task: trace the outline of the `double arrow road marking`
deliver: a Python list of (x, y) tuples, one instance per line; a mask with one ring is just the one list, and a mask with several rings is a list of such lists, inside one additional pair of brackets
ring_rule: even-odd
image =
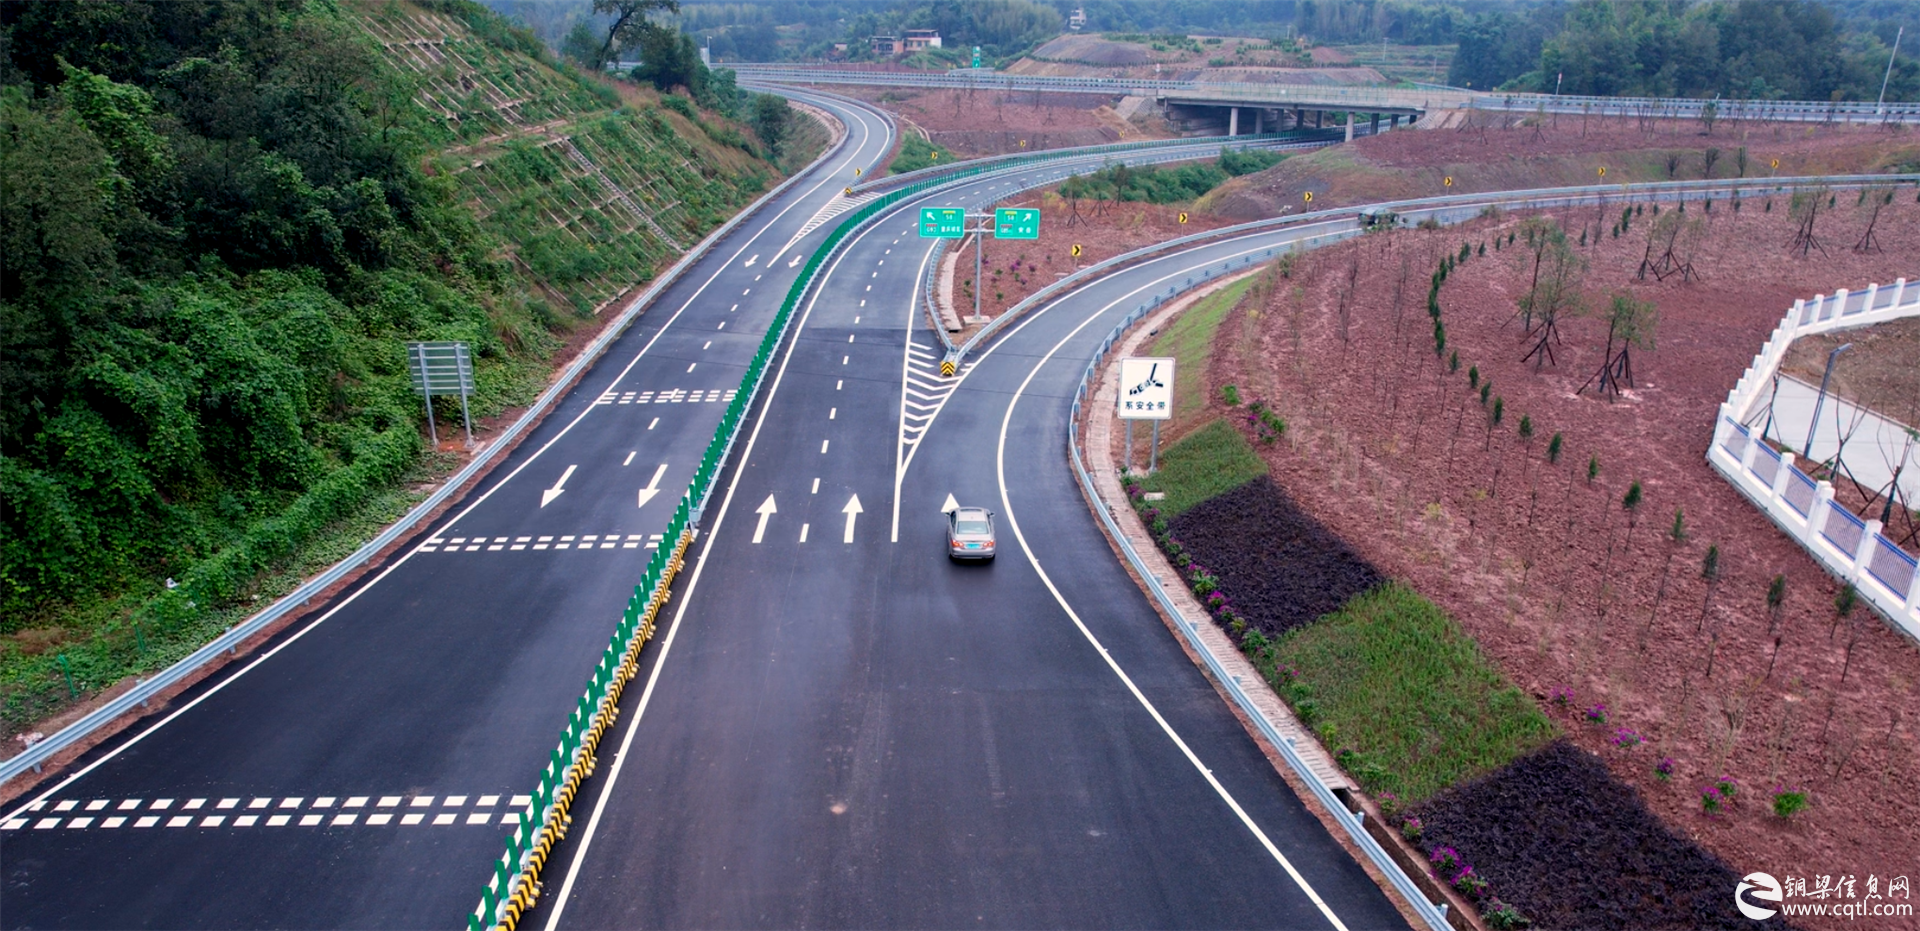
[[(668, 467), (667, 463), (662, 463), (657, 468), (648, 485), (638, 491), (638, 506), (643, 507), (652, 499), (660, 493), (659, 485)], [(570, 464), (553, 486), (542, 491), (540, 506), (544, 508), (565, 491), (565, 484), (577, 469), (577, 464)]]
[[(770, 494), (755, 511), (759, 518), (752, 539), (753, 544), (762, 544), (770, 519), (778, 510), (774, 496)], [(846, 517), (843, 535), (843, 543), (852, 544), (854, 540), (857, 516), (865, 511), (855, 493), (841, 510)], [(803, 525), (801, 542), (805, 542), (806, 526)]]

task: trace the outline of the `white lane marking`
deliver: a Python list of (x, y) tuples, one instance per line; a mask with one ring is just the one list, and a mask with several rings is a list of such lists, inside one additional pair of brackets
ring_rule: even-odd
[(660, 421), (660, 417), (654, 417), (647, 428), (650, 431), (654, 429)]
[(666, 463), (661, 463), (657, 468), (648, 485), (640, 490), (638, 494), (638, 506), (642, 507), (659, 493), (659, 484), (668, 467)]
[(843, 536), (843, 543), (853, 544), (857, 516), (864, 511), (860, 504), (857, 494), (854, 494), (842, 511), (846, 518)]
[(828, 450), (830, 441), (828, 440), (823, 440), (821, 448), (821, 454), (826, 454)]
[(703, 351), (711, 348), (712, 342), (711, 340), (705, 342), (703, 346)]
[[(706, 536), (701, 553), (670, 625), (612, 766), (572, 858), (549, 917), (546, 931), (556, 931), (609, 800), (614, 797), (614, 791), (625, 762), (631, 758), (630, 749), (668, 659), (689, 605), (701, 579), (715, 540), (724, 524), (744, 469), (735, 468), (711, 530)], [(765, 403), (769, 410), (778, 393), (792, 359), (798, 335), (803, 332), (820, 297), (821, 289), (815, 292), (794, 329), (794, 339), (789, 340)], [(762, 417), (756, 419), (739, 461), (749, 463), (761, 429), (769, 418)], [(840, 259), (836, 258), (823, 279), (830, 278), (839, 265)]]
[(630, 465), (637, 454), (637, 450), (635, 451), (631, 451), (622, 464), (624, 467)]
[(751, 287), (743, 290), (742, 294), (743, 296), (750, 295), (751, 291)]
[(815, 477), (812, 484), (811, 494), (817, 494), (820, 486), (820, 477)]
[(1009, 399), (999, 434), (996, 453), (996, 470), (1005, 519), (1032, 568), (1079, 631), (1136, 700), (1259, 842), (1338, 931), (1346, 931), (1346, 926), (1190, 747), (1163, 717), (1087, 626), (1048, 576), (1025, 538), (1011, 504), (1005, 468), (1005, 448), (1014, 409), (1037, 374), (1065, 344), (1126, 297), (1122, 297), (1089, 316), (1067, 334), (1034, 364), (1025, 378)]
[(691, 363), (686, 371), (689, 373), (693, 372), (698, 363)]
[(810, 524), (802, 522), (798, 542), (803, 544), (807, 542)]
[(738, 303), (735, 303), (730, 307), (729, 312), (733, 312), (737, 311)]
[(564, 492), (564, 485), (577, 468), (577, 464), (570, 464), (552, 487), (542, 491), (540, 507), (544, 507)]
[(757, 544), (762, 543), (763, 537), (771, 515), (777, 512), (774, 496), (771, 493), (755, 512), (759, 517), (752, 539), (752, 543)]
[[(858, 314), (854, 319), (854, 324), (857, 325), (861, 322), (861, 318)], [(862, 306), (864, 306), (864, 301), (862, 301)]]
[(849, 338), (848, 342), (852, 344), (855, 340), (854, 334), (849, 334)]
[[(905, 438), (906, 428), (904, 410), (907, 382), (911, 376), (911, 354), (915, 346), (912, 336), (919, 292), (916, 287), (906, 308), (906, 333), (902, 367), (902, 397), (903, 413), (900, 419), (896, 440), (896, 465), (892, 507), (891, 542), (898, 544), (900, 500), (900, 490), (907, 463), (912, 455), (905, 452)], [(924, 276), (933, 251), (931, 244), (926, 249), (917, 274)]]
[(843, 366), (847, 365), (850, 358), (850, 356), (843, 355)]
[(843, 380), (836, 380), (836, 391), (842, 390)]
[(723, 330), (726, 323), (723, 319), (718, 325), (717, 330)]
[(837, 411), (837, 407), (833, 407), (835, 408), (830, 408), (829, 419), (833, 421), (836, 417)]

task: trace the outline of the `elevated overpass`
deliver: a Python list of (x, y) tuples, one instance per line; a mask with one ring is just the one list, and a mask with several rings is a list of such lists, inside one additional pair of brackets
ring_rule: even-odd
[(1710, 113), (1718, 119), (1827, 123), (1920, 123), (1920, 103), (1894, 103), (1571, 96), (1513, 93), (1486, 93), (1433, 85), (1406, 87), (1368, 87), (1246, 83), (1214, 83), (1127, 78), (1037, 76), (969, 69), (929, 72), (815, 65), (726, 63), (745, 80), (792, 85), (855, 85), (1152, 98), (1164, 106), (1194, 110), (1222, 110), (1229, 134), (1325, 126), (1339, 113), (1362, 115), (1396, 126), (1402, 118), (1412, 122), (1430, 111), (1467, 109), (1505, 113), (1544, 113), (1641, 118), (1702, 119)]

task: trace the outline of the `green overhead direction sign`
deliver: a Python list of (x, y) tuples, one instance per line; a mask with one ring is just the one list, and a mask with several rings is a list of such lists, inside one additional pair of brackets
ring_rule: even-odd
[(1040, 218), (1041, 210), (1034, 208), (998, 208), (995, 213), (994, 239), (1036, 240), (1039, 236)]
[(920, 211), (919, 235), (923, 238), (962, 238), (965, 234), (966, 211), (962, 208), (944, 208), (922, 207)]

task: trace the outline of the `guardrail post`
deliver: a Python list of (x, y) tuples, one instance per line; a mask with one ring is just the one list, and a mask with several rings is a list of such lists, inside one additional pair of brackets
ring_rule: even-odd
[(1780, 453), (1779, 466), (1772, 479), (1769, 491), (1769, 506), (1773, 507), (1784, 500), (1787, 484), (1796, 468), (1797, 456), (1790, 451)]
[(1818, 546), (1820, 537), (1829, 514), (1833, 497), (1833, 488), (1829, 482), (1822, 480), (1817, 483), (1813, 503), (1809, 509), (1805, 543), (1810, 549)]
[(1850, 578), (1856, 588), (1860, 588), (1865, 580), (1876, 541), (1884, 525), (1878, 519), (1868, 519), (1865, 523), (1860, 540), (1852, 556), (1853, 568)]

